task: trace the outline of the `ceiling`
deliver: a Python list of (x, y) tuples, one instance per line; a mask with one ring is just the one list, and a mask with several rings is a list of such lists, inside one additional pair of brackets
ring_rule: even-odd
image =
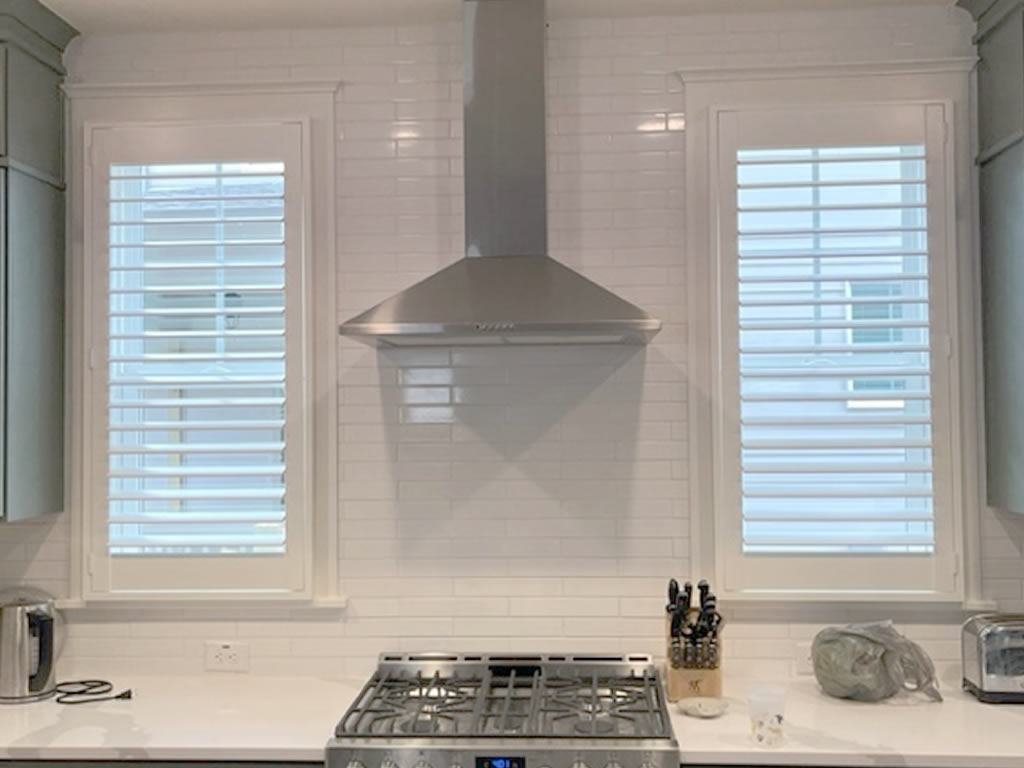
[[(462, 0), (43, 0), (44, 3), (84, 34), (127, 32), (190, 31), (284, 28), (305, 28), (348, 24), (407, 23), (458, 17)], [(630, 16), (668, 14), (878, 6), (899, 4), (950, 5), (954, 0), (547, 0), (551, 17), (611, 15)]]

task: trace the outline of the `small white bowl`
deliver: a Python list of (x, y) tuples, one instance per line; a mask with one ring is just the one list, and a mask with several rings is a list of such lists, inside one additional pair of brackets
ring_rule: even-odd
[(710, 697), (694, 697), (681, 699), (677, 705), (679, 710), (684, 714), (692, 717), (708, 719), (719, 717), (727, 711), (728, 707), (728, 703), (725, 699)]

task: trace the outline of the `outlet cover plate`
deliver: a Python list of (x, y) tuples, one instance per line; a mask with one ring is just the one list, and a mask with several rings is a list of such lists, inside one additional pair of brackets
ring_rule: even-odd
[(209, 671), (224, 672), (247, 672), (249, 668), (249, 644), (236, 641), (206, 641), (204, 648), (205, 669)]

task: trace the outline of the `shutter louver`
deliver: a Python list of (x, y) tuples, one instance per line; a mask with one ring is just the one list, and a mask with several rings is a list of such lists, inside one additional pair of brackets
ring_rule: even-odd
[(742, 540), (744, 553), (823, 554), (933, 553), (935, 543), (932, 478), (932, 406), (925, 147), (914, 145), (828, 148), (741, 149), (736, 153), (737, 179), (739, 337)]
[(285, 361), (284, 162), (211, 164), (111, 165), (109, 186), (108, 359), (108, 550), (111, 555), (188, 555), (277, 554), (285, 551)]

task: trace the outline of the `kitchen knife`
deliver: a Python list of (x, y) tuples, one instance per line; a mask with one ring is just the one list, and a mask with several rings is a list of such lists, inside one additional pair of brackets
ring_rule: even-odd
[(683, 601), (682, 595), (678, 595), (677, 598), (672, 615), (673, 620), (678, 626), (678, 631), (681, 635), (684, 633), (687, 626), (687, 619), (688, 613), (685, 605)]
[(672, 613), (675, 611), (679, 595), (679, 586), (677, 580), (673, 578), (668, 581), (668, 602), (666, 606), (666, 613)]
[[(675, 639), (681, 635), (684, 624), (683, 623), (683, 614), (677, 609), (672, 612), (671, 618), (670, 633), (672, 638)], [(678, 609), (678, 602), (676, 606)]]
[(701, 579), (698, 584), (699, 598), (699, 607), (703, 613), (704, 608), (710, 589), (709, 583), (705, 580)]
[(684, 618), (688, 617), (692, 604), (693, 586), (691, 582), (687, 581), (684, 586), (682, 598), (684, 614)]
[(708, 625), (710, 634), (716, 635), (722, 625), (723, 621), (721, 614), (716, 611), (711, 614)]
[(693, 630), (692, 626), (687, 625), (683, 627), (681, 641), (683, 648), (682, 652), (683, 656), (683, 666), (688, 667), (692, 667), (695, 662), (696, 647), (694, 643)]
[(678, 600), (673, 605), (674, 610), (671, 615), (670, 638), (669, 656), (673, 668), (678, 668), (684, 664), (684, 653), (682, 645), (682, 617), (679, 611), (675, 610), (678, 606)]
[(704, 607), (702, 613), (702, 617), (706, 625), (710, 625), (711, 619), (717, 611), (717, 599), (715, 595), (709, 593), (704, 603)]
[(695, 625), (695, 636), (698, 641), (711, 633), (711, 619), (716, 607), (716, 599), (713, 595), (707, 594), (702, 598), (701, 605)]

